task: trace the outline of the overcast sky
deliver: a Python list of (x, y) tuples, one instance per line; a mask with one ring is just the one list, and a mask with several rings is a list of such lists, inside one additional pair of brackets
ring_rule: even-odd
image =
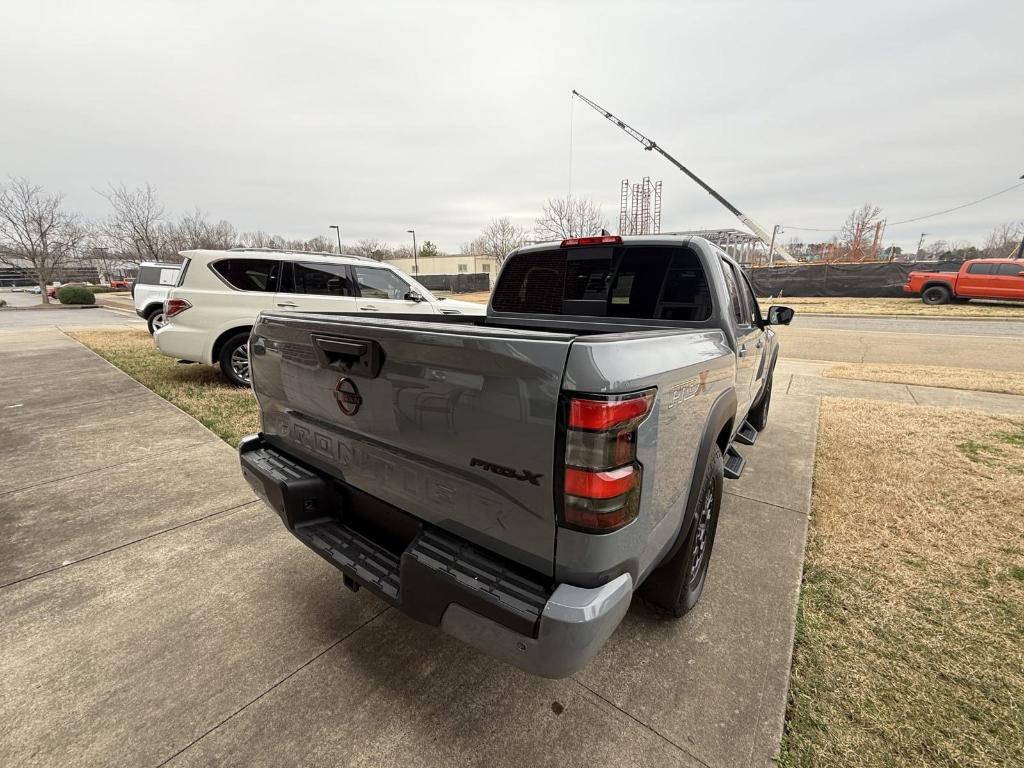
[[(21, 175), (66, 194), (69, 204), (88, 216), (102, 216), (106, 203), (94, 191), (110, 182), (153, 183), (172, 215), (197, 205), (213, 217), (291, 237), (330, 235), (329, 224), (340, 223), (345, 240), (372, 237), (403, 244), (407, 228), (451, 251), (492, 218), (505, 215), (530, 226), (545, 198), (570, 192), (598, 200), (611, 223), (617, 220), (620, 180), (648, 175), (664, 182), (663, 230), (734, 226), (736, 221), (692, 182), (579, 102), (571, 111), (569, 92), (575, 87), (656, 140), (763, 226), (795, 226), (838, 228), (851, 208), (872, 201), (894, 221), (957, 205), (1011, 185), (1024, 171), (1024, 4), (1021, 0), (958, 2), (612, 2), (301, 2), (58, 2), (4, 0), (0, 34), (0, 175)], [(913, 248), (919, 236), (980, 242), (995, 223), (1024, 217), (1024, 187), (948, 217), (888, 229), (886, 241)]]

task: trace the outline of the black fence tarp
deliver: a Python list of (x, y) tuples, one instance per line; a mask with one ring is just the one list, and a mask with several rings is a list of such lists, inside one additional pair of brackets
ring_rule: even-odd
[(488, 291), (490, 286), (488, 273), (458, 273), (456, 274), (416, 275), (416, 280), (430, 291), (445, 291), (457, 293)]
[(899, 263), (895, 262), (877, 263), (817, 264), (793, 266), (752, 268), (747, 270), (756, 294), (760, 297), (866, 297), (876, 298), (905, 297), (902, 287), (911, 271), (957, 271), (963, 263), (958, 261)]

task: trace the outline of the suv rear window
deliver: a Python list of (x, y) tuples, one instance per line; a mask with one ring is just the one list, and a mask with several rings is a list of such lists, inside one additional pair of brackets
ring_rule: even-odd
[(136, 284), (173, 286), (177, 284), (179, 274), (181, 270), (178, 266), (168, 266), (144, 265), (139, 267), (138, 276), (136, 280)]
[(713, 313), (710, 288), (698, 255), (690, 247), (674, 245), (627, 245), (553, 249), (514, 256), (503, 269), (493, 299), (493, 309), (502, 312), (559, 315), (620, 317), (698, 322), (709, 319)]
[(211, 264), (211, 268), (227, 283), (238, 290), (256, 292), (272, 292), (276, 290), (276, 279), (280, 262), (263, 259), (239, 258), (227, 258)]

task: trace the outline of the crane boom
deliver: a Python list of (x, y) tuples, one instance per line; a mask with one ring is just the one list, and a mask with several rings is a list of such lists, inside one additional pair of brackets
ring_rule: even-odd
[[(744, 214), (724, 197), (673, 157), (655, 142), (621, 120), (613, 114), (574, 89), (571, 93), (592, 108), (637, 141), (648, 151), (656, 151), (701, 187), (735, 216), (768, 247), (772, 236), (752, 219)], [(774, 245), (774, 252), (787, 262), (798, 262), (780, 245)]]

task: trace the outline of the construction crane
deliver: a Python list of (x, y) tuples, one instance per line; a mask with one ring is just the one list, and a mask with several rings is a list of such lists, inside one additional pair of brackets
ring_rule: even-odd
[[(749, 217), (744, 214), (715, 190), (668, 153), (654, 141), (644, 135), (574, 89), (572, 94), (609, 120), (642, 145), (646, 151), (656, 151), (700, 186), (735, 216), (755, 235), (767, 246), (772, 239), (768, 232)], [(773, 252), (788, 262), (797, 263), (796, 259), (780, 246), (775, 243)]]

